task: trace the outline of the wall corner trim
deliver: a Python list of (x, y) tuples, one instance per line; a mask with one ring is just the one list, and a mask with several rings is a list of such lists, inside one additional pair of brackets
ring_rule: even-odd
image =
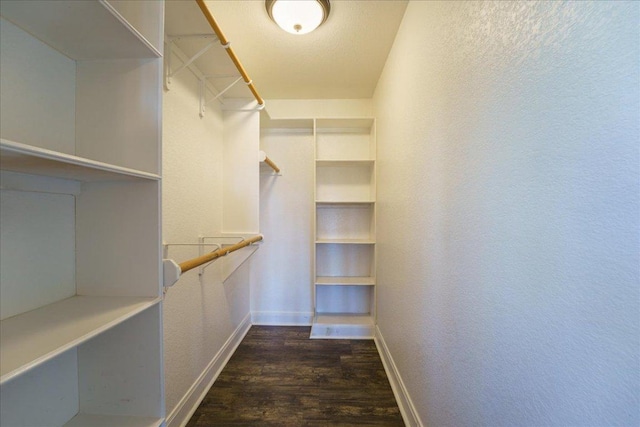
[(376, 324), (374, 340), (382, 361), (385, 370), (404, 421), (406, 426), (415, 427), (422, 427), (424, 426), (416, 410), (391, 355), (378, 326)]
[(227, 340), (220, 350), (216, 354), (206, 368), (185, 394), (176, 406), (166, 418), (166, 427), (184, 427), (188, 422), (227, 363), (249, 330), (252, 325), (250, 312), (249, 312), (236, 329)]

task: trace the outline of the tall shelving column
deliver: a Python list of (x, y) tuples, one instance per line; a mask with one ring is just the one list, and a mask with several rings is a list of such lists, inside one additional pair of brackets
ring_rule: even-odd
[(313, 255), (314, 265), (314, 319), (310, 338), (332, 338), (355, 339), (373, 338), (375, 322), (376, 296), (376, 247), (376, 158), (375, 119), (366, 118), (362, 119), (315, 119), (315, 239)]
[(0, 4), (0, 110), (1, 235), (0, 282), (0, 426), (105, 426), (152, 427), (164, 424), (160, 211), (161, 95), (164, 6), (163, 1), (23, 1), (3, 0)]

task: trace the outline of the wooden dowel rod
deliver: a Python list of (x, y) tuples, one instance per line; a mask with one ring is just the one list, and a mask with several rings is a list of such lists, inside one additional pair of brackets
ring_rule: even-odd
[(278, 172), (279, 174), (280, 170), (278, 167), (272, 160), (265, 156), (264, 162), (270, 166), (277, 174)]
[(259, 94), (253, 83), (249, 83), (251, 84), (248, 84), (248, 87), (254, 96), (259, 105), (264, 106), (265, 104), (264, 100), (263, 99)]
[(260, 96), (243, 66), (233, 50), (230, 46), (230, 43), (224, 34), (206, 5), (204, 0), (196, 0), (196, 2), (218, 38), (221, 44), (224, 46), (227, 53), (241, 75), (244, 81), (248, 86), (260, 106), (264, 105), (264, 99)]
[(228, 42), (224, 34), (206, 5), (204, 0), (196, 0), (196, 2), (200, 8), (205, 17), (214, 31), (219, 40), (222, 45), (226, 45)]
[(247, 239), (228, 247), (224, 247), (199, 257), (188, 260), (181, 263), (179, 265), (181, 272), (183, 273), (201, 265), (207, 263), (227, 254), (247, 246), (263, 239), (263, 235), (258, 235)]

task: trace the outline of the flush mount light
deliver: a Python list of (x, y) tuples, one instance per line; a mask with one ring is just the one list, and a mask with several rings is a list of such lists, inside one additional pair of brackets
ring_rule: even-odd
[(305, 34), (314, 30), (324, 22), (328, 17), (330, 10), (329, 0), (266, 0), (265, 5), (268, 13), (272, 20), (285, 31), (294, 34)]

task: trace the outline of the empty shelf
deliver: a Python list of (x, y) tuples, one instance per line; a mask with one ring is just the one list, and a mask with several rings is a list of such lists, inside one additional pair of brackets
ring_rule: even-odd
[(126, 21), (115, 8), (105, 1), (3, 1), (1, 15), (31, 34), (74, 60), (118, 59), (129, 58), (156, 58), (162, 56), (156, 47)]
[(315, 243), (322, 244), (358, 244), (371, 245), (375, 244), (375, 241), (371, 239), (318, 239)]
[(310, 338), (315, 339), (373, 339), (375, 332), (375, 323), (373, 317), (369, 314), (320, 313), (319, 313), (315, 317), (312, 327)]
[(3, 139), (0, 142), (0, 169), (8, 171), (46, 176), (58, 178), (69, 179), (85, 182), (127, 180), (143, 179), (152, 180), (159, 180), (159, 176), (151, 173), (122, 167), (71, 155), (16, 142)]
[(141, 312), (160, 301), (160, 298), (76, 296), (0, 321), (0, 339), (2, 343), (0, 350), (0, 383), (3, 383), (80, 344)]
[(355, 285), (370, 286), (375, 285), (375, 277), (347, 277), (337, 276), (335, 277), (324, 276), (320, 277), (316, 277), (316, 285), (341, 285), (350, 286)]

